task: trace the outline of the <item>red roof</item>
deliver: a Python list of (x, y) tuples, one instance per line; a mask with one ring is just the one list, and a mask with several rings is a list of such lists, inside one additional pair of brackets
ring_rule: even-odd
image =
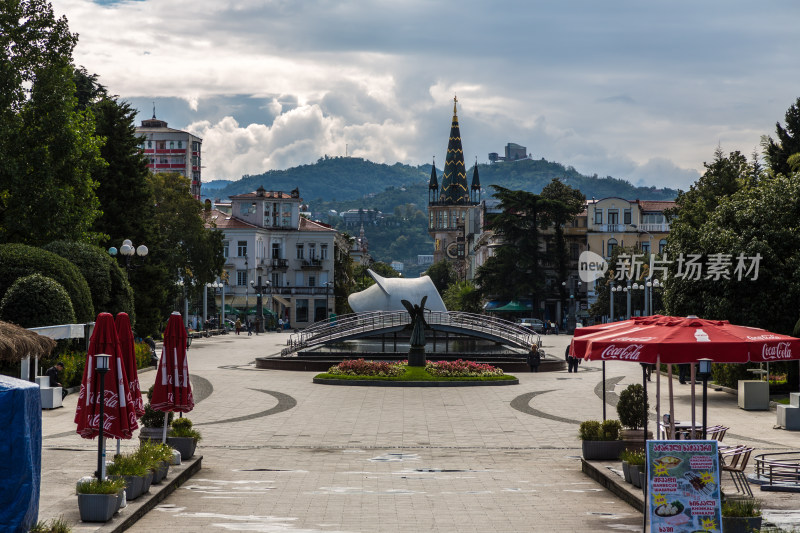
[(257, 226), (240, 219), (236, 218), (216, 209), (212, 209), (206, 216), (206, 222), (209, 226), (211, 222), (215, 223), (217, 228), (222, 229), (255, 229)]
[(299, 231), (326, 231), (337, 232), (330, 225), (308, 219), (304, 217), (301, 217)]
[(257, 192), (253, 190), (253, 192), (230, 196), (231, 199), (237, 199), (262, 198), (285, 199), (298, 199), (298, 197), (293, 197), (291, 194), (280, 191), (264, 191), (263, 196), (258, 196)]

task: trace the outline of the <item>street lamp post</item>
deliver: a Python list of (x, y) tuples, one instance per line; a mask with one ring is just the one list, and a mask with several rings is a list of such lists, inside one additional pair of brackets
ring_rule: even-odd
[(119, 250), (113, 246), (108, 249), (108, 253), (112, 256), (116, 256), (118, 252), (125, 257), (125, 261), (126, 273), (129, 273), (130, 269), (139, 265), (131, 265), (132, 256), (136, 255), (143, 258), (148, 255), (149, 251), (145, 245), (139, 245), (138, 247), (134, 247), (130, 239), (125, 239), (122, 244)]
[(260, 331), (263, 332), (264, 330), (264, 321), (263, 310), (262, 295), (265, 288), (269, 287), (270, 283), (269, 281), (266, 281), (266, 285), (262, 285), (262, 276), (259, 275), (257, 278), (258, 283), (256, 286), (252, 280), (250, 282), (251, 287), (253, 287), (256, 292), (257, 303), (256, 303), (258, 310), (259, 323), (256, 329), (257, 333)]
[(622, 288), (625, 293), (626, 291), (627, 299), (626, 319), (631, 319), (631, 304), (632, 288), (630, 278), (627, 282), (627, 286)]
[(702, 439), (707, 440), (707, 382), (711, 374), (711, 366), (712, 360), (707, 358), (698, 359), (699, 367), (699, 376), (703, 383), (702, 417), (702, 423), (703, 427), (702, 434)]
[(109, 369), (109, 363), (110, 355), (106, 354), (95, 354), (96, 371), (97, 371), (99, 382), (98, 390), (100, 402), (100, 415), (98, 425), (98, 463), (97, 476), (100, 481), (105, 480), (105, 444), (103, 434), (104, 429), (105, 375)]
[(614, 299), (615, 293), (622, 289), (615, 285), (610, 288), (610, 315), (609, 322), (614, 322), (615, 320)]
[(189, 323), (188, 314), (188, 308), (189, 304), (187, 294), (186, 285), (183, 277), (179, 277), (178, 281), (175, 284), (181, 287), (184, 306), (184, 311), (183, 315), (184, 319), (184, 327), (188, 329), (188, 321)]

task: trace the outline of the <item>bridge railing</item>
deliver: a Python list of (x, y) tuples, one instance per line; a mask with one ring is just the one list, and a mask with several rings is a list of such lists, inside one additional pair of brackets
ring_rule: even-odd
[[(374, 331), (404, 327), (410, 324), (410, 315), (405, 311), (386, 312), (380, 311), (369, 313), (342, 315), (335, 318), (315, 323), (301, 331), (290, 336), (286, 346), (280, 354), (285, 356), (303, 348)], [(432, 326), (449, 326), (459, 329), (476, 331), (502, 339), (507, 343), (526, 349), (540, 345), (539, 335), (517, 324), (491, 316), (460, 312), (434, 312), (426, 310), (425, 317), (427, 323)]]

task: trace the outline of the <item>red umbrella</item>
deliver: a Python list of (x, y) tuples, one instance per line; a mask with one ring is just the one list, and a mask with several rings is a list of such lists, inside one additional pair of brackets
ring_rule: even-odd
[[(119, 350), (119, 344), (113, 316), (108, 313), (100, 313), (97, 317), (94, 329), (90, 341), (74, 422), (78, 425), (77, 432), (84, 438), (94, 438), (99, 434), (100, 402), (100, 390), (103, 390), (104, 405), (103, 430), (105, 437), (113, 438), (130, 439), (133, 431), (138, 427), (130, 393), (126, 388), (127, 381)], [(110, 354), (108, 375), (104, 377), (104, 384), (100, 384), (97, 377), (95, 355)]]
[(115, 321), (117, 333), (120, 346), (120, 351), (127, 380), (128, 387), (133, 401), (132, 403), (137, 418), (144, 415), (144, 406), (142, 398), (138, 376), (136, 356), (135, 355), (135, 343), (129, 317), (127, 313), (121, 312), (116, 315)]
[(153, 409), (166, 412), (189, 412), (194, 408), (194, 403), (189, 375), (187, 358), (186, 354), (187, 334), (181, 315), (177, 312), (173, 312), (170, 317), (164, 334), (162, 355), (159, 362), (151, 403)]

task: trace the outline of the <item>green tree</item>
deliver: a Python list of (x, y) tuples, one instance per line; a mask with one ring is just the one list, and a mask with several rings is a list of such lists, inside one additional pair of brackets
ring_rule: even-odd
[(569, 186), (558, 179), (554, 178), (548, 185), (544, 187), (541, 194), (542, 198), (550, 200), (550, 204), (543, 214), (542, 220), (544, 227), (553, 227), (553, 233), (550, 237), (550, 261), (555, 267), (560, 295), (562, 302), (566, 300), (566, 288), (561, 284), (567, 280), (570, 259), (565, 234), (565, 226), (573, 220), (584, 209), (586, 198), (580, 191)]
[(459, 311), (478, 314), (482, 313), (482, 298), (480, 292), (470, 280), (464, 281), (457, 281), (449, 286), (442, 296), (446, 307), (450, 311)]
[(14, 323), (25, 328), (37, 327), (75, 323), (76, 318), (70, 298), (63, 286), (53, 279), (37, 273), (19, 278), (8, 290), (0, 303), (0, 319)]
[(800, 97), (795, 101), (785, 113), (785, 128), (778, 121), (776, 124), (776, 133), (778, 139), (774, 140), (770, 137), (766, 137), (763, 142), (766, 158), (770, 168), (776, 173), (787, 175), (798, 170), (790, 161), (790, 157), (796, 154), (800, 153)]
[(444, 295), (450, 285), (457, 280), (457, 275), (452, 263), (444, 259), (443, 259), (430, 266), (425, 272), (431, 279), (440, 295)]
[(0, 186), (0, 240), (7, 242), (21, 242), (38, 245), (60, 238), (86, 242), (98, 239), (92, 231), (92, 225), (99, 212), (92, 173), (103, 165), (99, 150), (102, 141), (94, 137), (92, 114), (78, 110), (71, 61), (71, 54), (77, 38), (69, 33), (66, 18), (56, 19), (49, 3), (39, 0), (4, 2), (0, 10), (0, 114)]

